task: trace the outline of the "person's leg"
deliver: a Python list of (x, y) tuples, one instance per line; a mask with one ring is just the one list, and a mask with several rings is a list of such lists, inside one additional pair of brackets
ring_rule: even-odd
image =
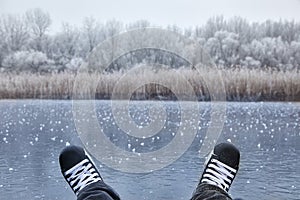
[(213, 152), (208, 160), (205, 168), (198, 185), (195, 191), (191, 200), (230, 200), (233, 199), (229, 196), (228, 191), (237, 173), (239, 166), (240, 154), (238, 149), (229, 143), (222, 143), (215, 146)]
[(118, 194), (109, 186), (102, 181), (101, 182), (93, 183), (87, 186), (80, 191), (78, 195), (77, 200), (119, 200), (120, 198)]
[(102, 178), (100, 174), (90, 158), (83, 148), (75, 146), (71, 146), (64, 148), (59, 157), (59, 160), (62, 173), (64, 177), (76, 195), (78, 200), (120, 200), (119, 196), (111, 187), (104, 183)]

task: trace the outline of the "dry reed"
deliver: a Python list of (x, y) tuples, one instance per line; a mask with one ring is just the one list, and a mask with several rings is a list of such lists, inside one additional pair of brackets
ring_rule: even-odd
[(206, 85), (213, 85), (221, 80), (224, 84), (226, 95), (226, 100), (235, 101), (300, 101), (300, 73), (298, 70), (284, 71), (278, 71), (270, 69), (260, 69), (238, 68), (223, 69), (211, 69), (205, 68), (198, 70), (187, 69), (169, 70), (162, 70), (156, 71), (148, 69), (135, 73), (117, 72), (104, 74), (92, 73), (87, 73), (73, 74), (69, 73), (47, 74), (42, 75), (38, 74), (18, 74), (0, 73), (0, 99), (22, 99), (26, 98), (37, 99), (70, 99), (74, 98), (81, 99), (87, 99), (91, 98), (102, 99), (108, 99), (112, 97), (118, 99), (127, 99), (127, 98), (144, 100), (155, 99), (176, 100), (174, 99), (193, 100), (191, 93), (187, 93), (187, 88), (191, 87), (195, 93), (198, 100), (211, 100), (210, 96), (211, 92)]

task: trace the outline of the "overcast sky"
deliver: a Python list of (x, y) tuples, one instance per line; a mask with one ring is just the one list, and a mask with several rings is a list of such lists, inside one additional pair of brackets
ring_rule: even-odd
[(24, 13), (27, 9), (39, 7), (50, 13), (52, 20), (52, 31), (57, 31), (60, 27), (62, 22), (68, 22), (72, 24), (80, 25), (85, 17), (92, 16), (103, 22), (110, 19), (116, 19), (126, 23), (135, 21), (141, 19), (145, 19), (156, 25), (165, 26), (169, 24), (176, 24), (181, 27), (188, 27), (202, 24), (210, 17), (218, 15), (224, 15), (226, 19), (235, 16), (241, 16), (251, 21), (263, 21), (267, 19), (294, 19), (300, 22), (300, 0), (146, 0), (83, 0), (0, 0), (0, 14), (13, 13)]

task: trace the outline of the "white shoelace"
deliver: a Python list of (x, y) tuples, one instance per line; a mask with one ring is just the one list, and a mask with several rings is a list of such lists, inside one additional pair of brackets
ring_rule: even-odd
[(77, 196), (78, 194), (78, 192), (88, 185), (95, 182), (100, 181), (101, 181), (101, 179), (98, 173), (91, 163), (88, 159), (84, 159), (84, 160), (77, 164), (75, 166), (68, 170), (64, 173), (65, 177), (67, 177), (67, 181), (69, 182), (71, 187)]
[(211, 160), (207, 167), (206, 168), (205, 172), (201, 181), (209, 184), (215, 185), (228, 192), (230, 186), (237, 172), (237, 170), (215, 159), (211, 159)]

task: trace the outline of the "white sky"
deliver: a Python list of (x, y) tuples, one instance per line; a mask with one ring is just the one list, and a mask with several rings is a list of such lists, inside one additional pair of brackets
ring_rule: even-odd
[(72, 24), (80, 25), (85, 17), (92, 16), (102, 22), (112, 19), (116, 19), (126, 23), (135, 21), (141, 19), (145, 19), (156, 25), (165, 26), (171, 24), (176, 24), (181, 27), (188, 27), (205, 23), (208, 18), (214, 16), (223, 14), (225, 18), (229, 18), (233, 16), (241, 16), (251, 21), (263, 21), (267, 19), (294, 19), (300, 22), (300, 0), (146, 0), (83, 0), (0, 0), (0, 14), (13, 13), (24, 13), (27, 9), (39, 7), (50, 13), (52, 20), (52, 31), (58, 31), (62, 22), (68, 22)]

